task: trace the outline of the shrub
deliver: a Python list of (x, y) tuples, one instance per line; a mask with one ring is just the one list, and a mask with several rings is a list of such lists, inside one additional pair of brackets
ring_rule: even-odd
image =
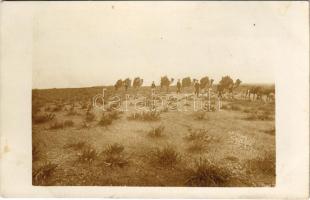
[(133, 113), (129, 116), (128, 115), (128, 120), (132, 120), (149, 121), (156, 121), (160, 119), (160, 112), (156, 111), (156, 110), (152, 111), (145, 111), (141, 112)]
[(119, 113), (120, 115), (120, 112), (115, 110), (114, 111), (104, 112), (100, 121), (99, 120), (99, 125), (103, 126), (107, 126), (111, 124), (112, 124), (113, 120), (116, 120), (120, 118)]
[(109, 155), (114, 154), (119, 154), (123, 152), (124, 150), (124, 146), (120, 144), (116, 143), (112, 144), (114, 145), (108, 145), (108, 146), (103, 152), (106, 154), (111, 154)]
[(185, 139), (189, 141), (200, 140), (204, 140), (207, 136), (208, 131), (205, 129), (188, 129), (189, 133), (185, 138)]
[(187, 170), (188, 172), (188, 177), (186, 181), (185, 180), (185, 184), (189, 186), (202, 187), (214, 187), (225, 186), (229, 183), (230, 177), (231, 176), (228, 170), (225, 169), (215, 165), (208, 160), (200, 158), (199, 161), (195, 161), (195, 166), (192, 168)]
[(87, 111), (86, 114), (85, 121), (87, 122), (91, 122), (95, 120), (95, 114), (94, 114), (91, 112)]
[(47, 122), (54, 119), (55, 118), (55, 114), (49, 113), (50, 114), (38, 115), (33, 116), (32, 121), (34, 122), (32, 123), (38, 124)]
[(75, 123), (71, 120), (65, 120), (64, 123), (64, 127), (72, 127), (74, 124)]
[(247, 161), (246, 164), (246, 170), (248, 174), (255, 174), (253, 175), (261, 174), (265, 174), (275, 176), (275, 167), (276, 163), (275, 156), (275, 152), (267, 152), (262, 154), (265, 156), (255, 158)]
[(270, 113), (267, 111), (259, 112), (261, 111), (257, 111), (255, 112), (254, 112), (250, 114), (246, 117), (246, 120), (260, 120), (264, 121), (268, 120), (272, 120), (271, 116), (270, 118)]
[(173, 147), (169, 146), (165, 146), (164, 148), (160, 149), (159, 148), (152, 152), (151, 153), (151, 162), (156, 165), (161, 167), (170, 169), (175, 167), (180, 161), (181, 159), (180, 155)]
[(201, 120), (206, 119), (206, 112), (202, 110), (201, 110), (194, 112), (194, 118), (197, 120)]
[(63, 129), (64, 127), (64, 123), (63, 122), (55, 121), (50, 127), (50, 129)]
[(63, 110), (63, 105), (59, 104), (58, 104), (51, 110), (54, 112), (58, 112)]
[(94, 162), (98, 155), (97, 151), (89, 145), (86, 145), (82, 150), (79, 154), (78, 152), (78, 157), (77, 162), (84, 163), (90, 163)]
[(149, 131), (148, 134), (150, 137), (162, 137), (163, 135), (163, 131), (164, 133), (165, 126), (161, 125), (160, 126), (153, 128), (151, 128), (153, 129)]
[(81, 150), (85, 147), (87, 146), (85, 142), (79, 142), (75, 143), (72, 143), (64, 145), (64, 148), (71, 148), (75, 150)]
[(111, 145), (106, 146), (108, 147), (100, 154), (104, 157), (103, 162), (106, 166), (113, 167), (118, 166), (116, 167), (121, 167), (121, 168), (128, 164), (128, 161), (125, 159), (123, 155), (124, 147), (123, 145), (116, 143), (115, 143)]
[(103, 113), (103, 114), (98, 124), (101, 126), (107, 126), (112, 124), (112, 117), (107, 113)]
[(51, 162), (47, 162), (37, 168), (34, 168), (32, 172), (32, 179), (33, 185), (48, 185), (49, 178), (51, 177), (51, 176), (55, 171), (58, 166), (57, 164), (49, 163)]
[(71, 120), (67, 120), (63, 121), (55, 121), (50, 127), (50, 129), (62, 129), (68, 127), (72, 127), (74, 124), (75, 123)]

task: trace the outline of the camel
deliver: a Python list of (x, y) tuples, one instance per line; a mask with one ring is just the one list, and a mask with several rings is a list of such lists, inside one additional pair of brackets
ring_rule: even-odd
[(245, 98), (251, 99), (251, 95), (253, 95), (252, 100), (262, 100), (262, 97), (266, 95), (267, 101), (272, 101), (274, 99), (275, 93), (275, 89), (273, 88), (263, 88), (259, 86), (256, 86), (251, 88), (246, 91)]
[(260, 95), (262, 96), (266, 96), (267, 101), (269, 101), (269, 102), (274, 100), (275, 96), (275, 89), (273, 88), (264, 88), (260, 90)]
[(251, 95), (253, 95), (252, 99), (253, 101), (257, 99), (257, 100), (261, 98), (260, 92), (261, 88), (262, 87), (256, 86), (254, 87), (252, 87), (246, 91), (245, 98), (249, 98), (247, 99), (251, 100)]

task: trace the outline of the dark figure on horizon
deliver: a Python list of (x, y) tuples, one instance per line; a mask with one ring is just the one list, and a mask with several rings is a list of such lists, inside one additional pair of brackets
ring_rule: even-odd
[(195, 94), (198, 98), (199, 94), (200, 84), (199, 84), (197, 80), (196, 80), (194, 84), (195, 92)]
[(177, 94), (181, 93), (181, 84), (180, 79), (178, 79), (177, 86)]
[(125, 91), (129, 90), (128, 89), (128, 83), (126, 82), (124, 83)]

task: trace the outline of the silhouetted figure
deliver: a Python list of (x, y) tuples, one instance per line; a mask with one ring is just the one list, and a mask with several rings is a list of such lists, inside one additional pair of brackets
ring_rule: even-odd
[(155, 83), (154, 82), (153, 80), (151, 87), (151, 89), (155, 89), (156, 87)]
[(196, 80), (194, 84), (195, 92), (195, 94), (198, 98), (199, 94), (200, 84), (199, 84), (197, 80)]
[(125, 87), (125, 91), (129, 90), (128, 89), (128, 83), (126, 81), (124, 87)]
[(178, 79), (177, 86), (177, 93), (178, 95), (181, 91), (181, 84), (180, 79)]

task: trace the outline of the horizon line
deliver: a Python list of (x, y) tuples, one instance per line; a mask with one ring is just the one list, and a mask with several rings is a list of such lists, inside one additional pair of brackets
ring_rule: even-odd
[[(93, 86), (89, 86), (75, 87), (59, 87), (43, 88), (32, 88), (32, 90), (42, 90), (59, 89), (77, 89), (90, 88), (107, 87), (114, 87), (114, 85), (97, 85)], [(241, 87), (243, 85), (256, 85), (254, 84), (260, 85), (258, 84), (267, 85), (275, 85), (275, 83), (269, 82), (249, 82), (245, 83), (241, 83)], [(140, 87), (150, 87), (150, 85), (143, 85)], [(158, 84), (156, 87), (160, 87)], [(213, 85), (215, 85), (219, 84), (217, 83), (215, 84)], [(176, 86), (174, 85), (176, 84), (172, 85), (170, 86)]]

